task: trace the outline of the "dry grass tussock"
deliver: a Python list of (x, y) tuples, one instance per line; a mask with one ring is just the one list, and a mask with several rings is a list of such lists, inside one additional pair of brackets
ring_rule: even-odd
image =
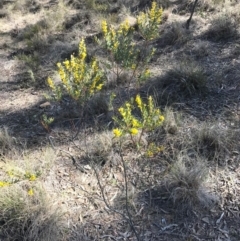
[(164, 30), (163, 30), (159, 41), (161, 45), (170, 45), (179, 46), (183, 45), (188, 42), (191, 38), (191, 36), (183, 26), (183, 23), (179, 22), (181, 23), (175, 21), (169, 24), (164, 25)]
[(173, 165), (170, 171), (167, 176), (166, 183), (166, 187), (169, 193), (170, 197), (173, 201), (175, 205), (184, 210), (191, 208), (195, 208), (199, 205), (204, 207), (211, 208), (212, 204), (213, 204), (214, 198), (210, 193), (210, 189), (207, 185), (208, 171), (203, 160), (196, 158), (196, 160), (190, 159), (187, 155), (183, 154), (179, 154), (178, 159)]
[(182, 62), (174, 66), (165, 72), (165, 74), (158, 79), (156, 79), (153, 85), (153, 89), (156, 94), (156, 98), (158, 99), (158, 102), (162, 104), (166, 102), (169, 104), (173, 102), (181, 100), (185, 100), (189, 98), (194, 98), (198, 96), (203, 96), (207, 94), (208, 90), (208, 83), (206, 74), (204, 68), (200, 67), (194, 60), (189, 59), (187, 60), (182, 60)]
[(192, 144), (197, 147), (196, 148), (197, 153), (205, 158), (210, 161), (215, 161), (217, 160), (228, 153), (231, 153), (237, 150), (237, 145), (236, 141), (238, 138), (238, 132), (225, 127), (217, 123), (211, 123), (213, 124), (207, 123), (209, 124), (204, 124), (200, 125), (196, 131), (193, 131), (193, 139)]
[(62, 222), (62, 217), (63, 213), (56, 203), (56, 199), (53, 198), (53, 194), (49, 195), (43, 185), (42, 180), (48, 173), (51, 168), (56, 155), (52, 149), (36, 150), (33, 153), (26, 150), (23, 152), (16, 144), (11, 142), (6, 130), (1, 143), (4, 143), (5, 149), (8, 145), (8, 151), (11, 150), (11, 155), (4, 153), (0, 167), (1, 171), (0, 188), (1, 188), (0, 197), (0, 238), (7, 241), (14, 240), (24, 241), (29, 240), (43, 241), (46, 240), (62, 240), (63, 238), (62, 234), (64, 226)]
[(237, 38), (239, 34), (237, 30), (237, 23), (232, 14), (227, 12), (228, 13), (222, 13), (214, 17), (211, 22), (211, 26), (209, 28), (206, 32), (205, 35), (208, 40), (215, 41), (225, 41)]
[(61, 224), (61, 214), (58, 207), (53, 203), (53, 199), (50, 199), (44, 191), (38, 186), (34, 186), (34, 195), (29, 195), (28, 185), (23, 183), (20, 185), (13, 185), (6, 188), (1, 188), (0, 199), (0, 236), (2, 239), (7, 241), (14, 240), (24, 241), (29, 240), (44, 241), (57, 240), (61, 240), (61, 233), (62, 229)]
[(10, 154), (10, 152), (14, 151), (15, 138), (11, 137), (7, 128), (8, 127), (2, 127), (0, 130), (0, 155), (3, 156), (7, 154)]

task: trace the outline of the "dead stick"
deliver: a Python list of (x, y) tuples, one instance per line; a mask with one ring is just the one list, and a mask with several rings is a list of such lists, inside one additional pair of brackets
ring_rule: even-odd
[(199, 0), (195, 0), (192, 10), (191, 9), (191, 14), (189, 18), (186, 23), (186, 29), (189, 29), (189, 27), (193, 14), (198, 1)]

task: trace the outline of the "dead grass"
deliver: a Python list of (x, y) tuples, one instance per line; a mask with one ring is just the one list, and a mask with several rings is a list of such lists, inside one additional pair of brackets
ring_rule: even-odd
[(88, 113), (92, 116), (100, 115), (103, 114), (107, 114), (109, 109), (109, 106), (107, 98), (104, 94), (98, 94), (91, 98), (90, 100), (87, 104), (86, 108)]
[(4, 156), (9, 153), (14, 151), (14, 145), (15, 141), (14, 138), (9, 135), (9, 131), (8, 131), (7, 127), (4, 127), (0, 129), (0, 156)]
[(0, 199), (0, 220), (1, 226), (0, 231), (0, 235), (3, 239), (7, 241), (14, 240), (24, 241), (25, 240), (47, 241), (54, 240), (59, 240), (61, 236), (61, 227), (60, 220), (61, 214), (58, 207), (53, 204), (53, 199), (50, 199), (42, 189), (36, 186), (33, 187), (34, 193), (32, 196), (28, 195), (28, 190), (30, 187), (26, 184), (18, 185), (20, 184), (15, 184), (6, 188), (1, 188)]
[(161, 33), (159, 41), (162, 45), (169, 45), (180, 46), (184, 44), (191, 39), (191, 35), (186, 29), (182, 23), (177, 22), (173, 22), (173, 23), (165, 25), (164, 26), (164, 31)]
[(174, 92), (179, 92), (176, 94), (183, 96), (192, 96), (205, 93), (207, 89), (207, 78), (203, 69), (196, 63), (192, 61), (182, 61), (179, 65), (172, 69), (167, 72), (163, 85), (164, 88), (169, 88), (174, 89)]
[(205, 207), (210, 208), (213, 200), (206, 185), (207, 175), (207, 170), (204, 161), (198, 158), (194, 159), (190, 159), (186, 154), (179, 154), (178, 159), (171, 169), (167, 176), (166, 182), (166, 186), (171, 198), (175, 204), (180, 208), (187, 209), (195, 207), (195, 209), (197, 205), (201, 205)]
[(230, 13), (226, 13), (224, 14), (220, 14), (214, 17), (211, 22), (211, 26), (209, 28), (206, 32), (205, 35), (208, 40), (215, 41), (226, 41), (232, 39), (236, 39), (238, 36), (237, 27), (236, 23), (234, 19)]
[(211, 48), (209, 43), (206, 41), (202, 42), (204, 41), (199, 41), (201, 42), (197, 42), (195, 46), (193, 47), (192, 51), (195, 57), (198, 58), (203, 58), (207, 56), (208, 56), (209, 52), (210, 47)]
[[(134, 227), (144, 240), (184, 240), (217, 238), (222, 231), (218, 233), (216, 221), (224, 210), (224, 228), (231, 227), (229, 223), (231, 215), (227, 208), (231, 205), (237, 207), (239, 199), (238, 195), (239, 141), (239, 131), (232, 128), (219, 109), (217, 117), (212, 114), (213, 110), (207, 107), (205, 99), (210, 92), (208, 86), (209, 75), (201, 66), (210, 68), (221, 60), (218, 55), (213, 58), (211, 48), (217, 49), (219, 45), (208, 40), (220, 41), (224, 38), (219, 35), (234, 34), (228, 39), (238, 37), (233, 30), (240, 19), (237, 12), (228, 15), (223, 24), (217, 21), (212, 23), (213, 29), (204, 41), (200, 38), (201, 32), (209, 22), (208, 17), (216, 14), (212, 9), (212, 1), (200, 1), (196, 13), (204, 17), (204, 21), (194, 25), (194, 29), (189, 32), (184, 27), (184, 17), (175, 15), (174, 22), (171, 22), (171, 12), (167, 21), (161, 27), (162, 33), (157, 41), (152, 43), (159, 53), (157, 62), (151, 62), (151, 67), (158, 70), (152, 74), (158, 82), (156, 89), (152, 91), (163, 111), (165, 119), (163, 126), (153, 132), (143, 136), (138, 150), (134, 150), (129, 136), (123, 137), (121, 149), (117, 139), (113, 138), (111, 114), (109, 110), (109, 95), (114, 88), (119, 95), (112, 104), (117, 108), (131, 94), (135, 95), (136, 91), (134, 84), (127, 91), (124, 86), (129, 80), (128, 74), (123, 72), (118, 81), (113, 71), (107, 75), (109, 81), (104, 90), (104, 94), (98, 94), (87, 103), (83, 119), (79, 119), (79, 112), (74, 113), (73, 108), (67, 98), (60, 103), (51, 103), (50, 109), (40, 109), (36, 106), (36, 114), (55, 113), (65, 116), (67, 120), (72, 119), (61, 130), (53, 126), (50, 133), (41, 138), (41, 148), (28, 151), (21, 147), (21, 153), (15, 158), (9, 158), (6, 153), (15, 149), (15, 140), (4, 127), (0, 133), (1, 176), (3, 180), (10, 180), (8, 172), (15, 170), (16, 176), (12, 185), (2, 188), (0, 194), (0, 240), (40, 240), (105, 240), (112, 239), (127, 240), (135, 240), (133, 232)], [(22, 15), (34, 11), (41, 21), (18, 29), (18, 41), (34, 53), (20, 53), (19, 58), (28, 64), (31, 71), (26, 88), (31, 87), (36, 69), (41, 66), (41, 71), (49, 72), (51, 65), (68, 58), (77, 48), (78, 40), (82, 37), (99, 31), (99, 19), (106, 16), (111, 23), (117, 24), (127, 15), (133, 16), (137, 10), (143, 10), (149, 2), (145, 1), (105, 1), (89, 0), (85, 2), (81, 0), (65, 1), (57, 5), (37, 8), (39, 1), (31, 1), (34, 10), (24, 9), (31, 2), (22, 0), (7, 5), (9, 10)], [(145, 156), (146, 149), (152, 140), (164, 148), (150, 157)], [(224, 89), (218, 94), (225, 93), (227, 105), (236, 104), (237, 99), (230, 99), (230, 91)], [(209, 223), (202, 225), (203, 208), (208, 211), (214, 206), (214, 211), (208, 212)], [(78, 6), (81, 17), (74, 18), (69, 6)], [(58, 155), (51, 149), (45, 150), (44, 146), (49, 144), (50, 137), (54, 142)], [(36, 182), (26, 180), (26, 172), (38, 174)], [(149, 82), (139, 92), (145, 97), (149, 94)], [(191, 1), (185, 1), (183, 11), (188, 12), (192, 5)], [(195, 43), (194, 49), (186, 49), (189, 40)], [(213, 194), (216, 190), (221, 197), (222, 205)], [(174, 3), (167, 1), (157, 1), (168, 7)], [(139, 198), (140, 194), (144, 195), (149, 192), (149, 200)], [(194, 216), (196, 220), (189, 229), (189, 221)], [(157, 190), (157, 197), (150, 196), (151, 190)], [(179, 221), (178, 211), (182, 212), (184, 219)], [(72, 138), (71, 126), (78, 135)], [(66, 215), (62, 216), (60, 210), (66, 207)], [(66, 113), (63, 107), (65, 100), (68, 104)], [(46, 135), (41, 132), (32, 132), (33, 135)], [(27, 193), (33, 188), (34, 196)], [(127, 171), (125, 180), (124, 163)], [(220, 161), (224, 163), (219, 171)], [(89, 41), (89, 45), (93, 48), (93, 42)], [(239, 47), (236, 42), (236, 55)], [(187, 60), (181, 56), (190, 56)], [(67, 25), (66, 18), (71, 19)], [(68, 226), (61, 223), (63, 219)], [(192, 60), (199, 58), (197, 63)], [(86, 10), (86, 16), (81, 14)], [(21, 124), (15, 123), (20, 128)]]
[(235, 143), (238, 138), (237, 137), (237, 132), (228, 128), (224, 128), (224, 126), (222, 126), (216, 123), (217, 124), (204, 123), (203, 125), (199, 126), (195, 133), (193, 137), (193, 143), (197, 148), (197, 152), (205, 158), (210, 161), (218, 161), (219, 157), (223, 156), (227, 153), (231, 153), (233, 151), (237, 148), (236, 143)]
[(172, 108), (168, 107), (166, 107), (164, 111), (164, 115), (165, 119), (163, 125), (163, 127), (167, 133), (172, 134), (172, 135), (177, 134), (177, 132), (179, 128), (179, 116), (177, 116), (176, 112), (175, 114)]
[(113, 142), (112, 139), (113, 136), (111, 132), (107, 131), (103, 131), (103, 132), (92, 136), (92, 137), (89, 138), (85, 144), (84, 152), (89, 155), (96, 158), (96, 161), (99, 157), (99, 161), (100, 160), (104, 161), (105, 164), (106, 162), (111, 155), (112, 147)]
[(43, 10), (40, 14), (44, 16), (43, 20), (40, 21), (33, 25), (29, 25), (18, 34), (18, 39), (26, 41), (27, 46), (30, 51), (34, 51), (35, 50), (40, 51), (48, 45), (52, 38), (54, 33), (61, 32), (64, 28), (64, 23), (66, 19), (67, 15), (70, 10), (68, 6), (65, 5), (63, 1), (60, 1), (59, 3), (50, 10)]

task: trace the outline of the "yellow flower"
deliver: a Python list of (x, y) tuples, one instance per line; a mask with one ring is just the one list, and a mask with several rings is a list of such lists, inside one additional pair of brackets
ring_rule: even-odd
[(115, 136), (116, 137), (120, 137), (122, 135), (122, 131), (119, 129), (117, 128), (113, 130), (113, 132)]
[(146, 17), (144, 13), (142, 11), (137, 18), (137, 21), (138, 25), (142, 25)]
[(61, 63), (58, 62), (57, 65), (58, 69), (59, 68), (61, 67)]
[(126, 112), (123, 107), (122, 107), (118, 109), (119, 113), (123, 116), (121, 117), (126, 117)]
[(10, 186), (9, 185), (11, 184), (9, 182), (1, 181), (0, 182), (0, 187)]
[(33, 174), (31, 174), (28, 179), (31, 181), (35, 181), (36, 180), (36, 176)]
[(142, 109), (142, 101), (140, 95), (137, 95), (135, 100), (137, 104), (140, 109), (141, 111)]
[(120, 35), (125, 35), (125, 37), (128, 33), (128, 32), (130, 29), (129, 21), (127, 20), (121, 24), (119, 28), (118, 33)]
[(68, 71), (70, 68), (70, 62), (71, 61), (67, 60), (64, 62), (63, 63)]
[(147, 150), (147, 154), (146, 152), (147, 157), (153, 157), (154, 156), (152, 151), (151, 150)]
[(83, 37), (79, 44), (79, 56), (82, 61), (85, 60), (85, 59), (87, 55), (86, 51), (87, 53), (85, 42)]
[(150, 75), (150, 70), (147, 68), (144, 73), (145, 77), (149, 77)]
[(96, 88), (97, 90), (101, 90), (103, 86), (103, 84), (99, 84)]
[(139, 121), (137, 119), (133, 118), (132, 121), (132, 126), (135, 127), (140, 127), (141, 125)]
[(34, 192), (32, 188), (31, 187), (28, 191), (28, 195), (31, 196), (35, 195), (34, 194)]
[(164, 117), (162, 114), (159, 118), (161, 122), (163, 122), (165, 118)]
[(96, 60), (97, 59), (94, 59), (91, 64), (91, 68), (92, 68), (94, 72), (98, 72), (97, 71), (99, 68), (98, 64)]
[(135, 70), (136, 68), (136, 64), (132, 64), (131, 69)]
[(48, 76), (47, 82), (49, 87), (53, 90), (55, 90), (55, 86), (53, 80), (49, 77)]
[(116, 50), (118, 49), (119, 43), (120, 42), (116, 41), (113, 46), (113, 50), (117, 51)]
[(108, 31), (108, 26), (106, 20), (104, 20), (101, 22), (101, 26), (103, 34), (106, 35)]
[(59, 74), (62, 82), (63, 82), (63, 84), (67, 86), (68, 85), (68, 81), (67, 80), (65, 71), (63, 67), (61, 65), (58, 71)]
[(156, 6), (156, 2), (154, 2), (156, 1), (152, 2), (152, 7), (149, 13), (151, 21), (154, 21), (155, 19)]
[(134, 128), (131, 128), (130, 130), (130, 134), (134, 135), (138, 134), (138, 129)]

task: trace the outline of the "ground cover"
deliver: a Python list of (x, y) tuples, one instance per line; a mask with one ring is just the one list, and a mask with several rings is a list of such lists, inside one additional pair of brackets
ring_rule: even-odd
[[(240, 3), (232, 1), (218, 2), (199, 0), (188, 31), (185, 26), (194, 2), (188, 1), (157, 1), (157, 6), (162, 6), (161, 23), (156, 30), (159, 35), (146, 39), (136, 16), (152, 7), (150, 1), (90, 1), (74, 0), (68, 1), (30, 0), (4, 1), (0, 2), (0, 60), (1, 66), (0, 115), (0, 240), (7, 240), (234, 240), (240, 240), (240, 132), (240, 38)], [(77, 102), (72, 97), (79, 100), (79, 93), (65, 91), (61, 100), (50, 99), (52, 92), (48, 85), (49, 76), (57, 86), (61, 81), (57, 65), (71, 59), (72, 54), (77, 55), (82, 37), (85, 41), (87, 54), (80, 58), (93, 66), (92, 57), (99, 59), (99, 69), (103, 70), (105, 78), (102, 82), (89, 82), (92, 89), (83, 101)], [(113, 56), (116, 41), (104, 31), (104, 21), (117, 32), (126, 19), (134, 30), (132, 37), (134, 51), (143, 51), (134, 59), (135, 55), (130, 56), (125, 70), (122, 65), (124, 61), (117, 55)], [(114, 45), (103, 46), (106, 38)], [(146, 64), (147, 56), (152, 56)], [(122, 32), (127, 30), (124, 24)], [(152, 47), (156, 51), (151, 55)], [(128, 104), (135, 107), (130, 110)], [(134, 65), (135, 61), (142, 67)]]

